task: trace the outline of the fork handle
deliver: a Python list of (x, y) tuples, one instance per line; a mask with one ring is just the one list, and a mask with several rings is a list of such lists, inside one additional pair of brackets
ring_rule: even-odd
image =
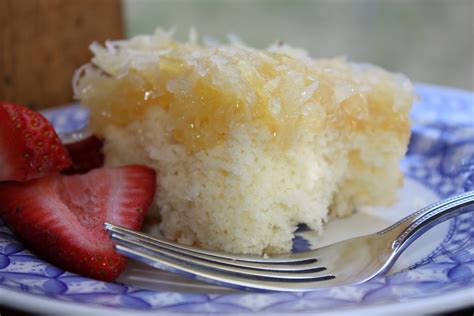
[(398, 235), (392, 244), (392, 249), (396, 251), (400, 251), (404, 249), (425, 232), (438, 224), (458, 215), (472, 211), (474, 208), (467, 208), (467, 206), (474, 204), (474, 191), (469, 191), (464, 193), (451, 197), (428, 206), (404, 218), (398, 222), (384, 230), (376, 233), (380, 235), (390, 232), (398, 232)]

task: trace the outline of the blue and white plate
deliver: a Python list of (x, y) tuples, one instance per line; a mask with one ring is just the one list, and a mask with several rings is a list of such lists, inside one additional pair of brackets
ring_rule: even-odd
[[(117, 283), (109, 283), (93, 280), (64, 271), (41, 260), (27, 250), (10, 230), (0, 220), (0, 304), (41, 312), (101, 312), (117, 315), (124, 314), (131, 315), (157, 313), (204, 314), (309, 313), (321, 312), (332, 313), (363, 312), (367, 314), (392, 313), (429, 313), (465, 307), (474, 303), (474, 213), (468, 213), (436, 227), (410, 246), (387, 276), (378, 278), (364, 284), (303, 293), (254, 293), (233, 291), (187, 279), (131, 262)], [(427, 204), (456, 193), (474, 189), (474, 93), (428, 85), (417, 85), (416, 89), (419, 99), (412, 112), (413, 131), (408, 153), (402, 164), (406, 179), (398, 204), (388, 209), (365, 209), (352, 217), (329, 223), (326, 234), (320, 242), (326, 244), (343, 239), (377, 231)], [(59, 131), (72, 131), (84, 125), (87, 119), (87, 112), (79, 106), (69, 106), (45, 113)], [(301, 231), (295, 239), (295, 250), (308, 249), (317, 237), (310, 231)]]

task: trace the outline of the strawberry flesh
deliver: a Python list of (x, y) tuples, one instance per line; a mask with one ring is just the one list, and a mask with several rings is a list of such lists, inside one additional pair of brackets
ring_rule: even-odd
[(0, 183), (0, 214), (13, 231), (39, 256), (51, 263), (72, 272), (99, 280), (110, 281), (118, 277), (125, 266), (126, 258), (114, 250), (114, 246), (103, 226), (105, 221), (132, 229), (138, 230), (153, 199), (156, 184), (155, 171), (144, 166), (133, 165), (117, 168), (100, 168), (83, 175), (68, 176), (57, 174), (23, 183), (13, 182)]
[(57, 172), (70, 166), (71, 162), (68, 153), (62, 145), (59, 138), (50, 122), (40, 114), (19, 105), (0, 101), (0, 181), (6, 181), (10, 180), (19, 181), (27, 181), (33, 179), (42, 177), (50, 173)]

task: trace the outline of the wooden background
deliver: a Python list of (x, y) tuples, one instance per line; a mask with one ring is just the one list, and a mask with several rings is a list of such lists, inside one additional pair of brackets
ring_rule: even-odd
[(0, 100), (19, 103), (37, 109), (64, 104), (72, 101), (71, 79), (75, 69), (90, 60), (91, 55), (88, 49), (89, 44), (94, 41), (102, 42), (107, 39), (116, 39), (123, 38), (123, 26), (120, 0), (0, 0)]

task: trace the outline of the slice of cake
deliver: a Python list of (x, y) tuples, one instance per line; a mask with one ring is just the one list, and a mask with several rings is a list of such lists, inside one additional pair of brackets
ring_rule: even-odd
[(396, 192), (403, 180), (398, 163), (405, 153), (410, 133), (409, 111), (413, 100), (412, 86), (404, 76), (387, 72), (374, 66), (349, 63), (342, 59), (311, 59), (304, 50), (276, 44), (262, 51), (240, 44), (199, 46), (193, 35), (187, 43), (176, 42), (169, 33), (158, 30), (152, 36), (138, 36), (126, 41), (107, 42), (105, 47), (92, 43), (92, 64), (84, 66), (76, 73), (74, 84), (76, 98), (91, 109), (91, 122), (94, 133), (105, 139), (106, 164), (112, 166), (137, 163), (149, 166), (158, 171), (157, 211), (161, 219), (160, 230), (166, 237), (176, 241), (229, 252), (263, 254), (290, 252), (294, 231), (300, 222), (319, 232), (330, 215), (348, 216), (360, 205), (388, 205), (396, 200)]

